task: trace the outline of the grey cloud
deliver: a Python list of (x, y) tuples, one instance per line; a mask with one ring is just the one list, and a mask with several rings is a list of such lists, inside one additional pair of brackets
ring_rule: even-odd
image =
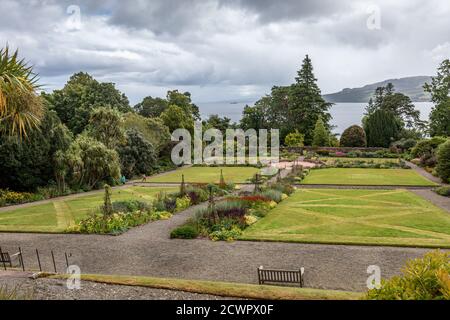
[(281, 1), (267, 0), (219, 0), (221, 6), (229, 6), (246, 10), (252, 13), (257, 14), (260, 21), (264, 23), (302, 19), (316, 19), (321, 17), (328, 16), (348, 10), (350, 1), (346, 0), (335, 1), (331, 0), (323, 0), (319, 1), (315, 0), (285, 0)]

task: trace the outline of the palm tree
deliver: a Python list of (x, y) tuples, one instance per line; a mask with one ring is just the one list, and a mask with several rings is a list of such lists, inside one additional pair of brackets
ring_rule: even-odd
[(29, 130), (38, 127), (42, 118), (44, 110), (42, 99), (36, 92), (40, 86), (37, 83), (38, 79), (37, 75), (33, 73), (31, 66), (27, 66), (26, 61), (18, 59), (18, 53), (17, 49), (11, 56), (7, 45), (5, 49), (0, 49), (0, 134), (5, 133), (12, 136), (26, 137)]

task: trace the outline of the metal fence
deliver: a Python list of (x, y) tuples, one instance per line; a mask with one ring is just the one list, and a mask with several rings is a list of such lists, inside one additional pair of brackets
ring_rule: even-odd
[(74, 258), (72, 252), (59, 252), (52, 250), (40, 250), (36, 248), (11, 247), (5, 248), (0, 247), (0, 270), (18, 270), (34, 272), (43, 272), (56, 273), (61, 272), (65, 273), (68, 267), (73, 264)]

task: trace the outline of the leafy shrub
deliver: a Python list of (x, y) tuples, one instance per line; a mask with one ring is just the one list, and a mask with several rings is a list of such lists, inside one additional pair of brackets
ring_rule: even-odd
[(244, 222), (244, 217), (247, 211), (246, 205), (241, 201), (236, 201), (233, 200), (229, 201), (223, 201), (216, 204), (215, 208), (215, 212), (220, 219), (228, 219), (235, 220), (235, 222), (243, 224)]
[(136, 200), (126, 200), (124, 201), (116, 201), (112, 203), (112, 208), (113, 212), (117, 213), (120, 212), (126, 213), (130, 212), (139, 211), (147, 212), (151, 211), (151, 207), (148, 203)]
[(450, 254), (438, 251), (428, 252), (423, 258), (409, 261), (403, 270), (401, 276), (396, 276), (387, 281), (383, 281), (380, 289), (369, 290), (365, 299), (380, 300), (450, 300)]
[(222, 224), (218, 225), (215, 226), (215, 230), (210, 233), (210, 239), (214, 241), (232, 241), (236, 239), (242, 234), (242, 230), (237, 226), (233, 224), (228, 224), (227, 221), (223, 221)]
[(167, 211), (172, 213), (176, 211), (177, 205), (177, 200), (176, 198), (166, 197), (163, 201), (164, 203), (165, 211)]
[(283, 193), (280, 191), (273, 189), (269, 189), (264, 191), (260, 194), (264, 197), (276, 202), (277, 203), (281, 202), (283, 197)]
[(150, 221), (158, 220), (160, 216), (150, 212), (135, 211), (137, 212), (123, 213), (116, 213), (106, 216), (105, 215), (93, 214), (89, 217), (80, 221), (78, 224), (72, 227), (68, 228), (67, 232), (73, 232), (91, 234), (120, 234), (128, 230), (133, 227), (144, 224)]
[(330, 151), (326, 150), (317, 150), (316, 153), (317, 154), (320, 156), (328, 156), (330, 155)]
[(280, 191), (280, 192), (285, 194), (290, 195), (295, 191), (295, 189), (292, 185), (287, 183), (279, 182), (280, 183), (275, 183), (270, 185), (269, 188), (271, 189)]
[(41, 196), (43, 195), (29, 193), (27, 192), (19, 192), (11, 191), (7, 189), (0, 189), (0, 206), (19, 204), (36, 201), (45, 199)]
[(441, 144), (447, 141), (447, 137), (441, 137), (437, 136), (430, 139), (428, 139), (420, 140), (416, 145), (411, 151), (411, 155), (415, 158), (420, 158), (425, 155), (428, 154), (432, 154), (434, 150), (435, 149)]
[(442, 196), (450, 197), (450, 187), (440, 187), (433, 190), (438, 194)]
[(367, 145), (367, 141), (366, 134), (363, 128), (357, 125), (355, 125), (346, 129), (343, 133), (340, 140), (340, 146), (345, 147), (366, 147)]
[(179, 212), (184, 210), (190, 207), (191, 203), (190, 197), (186, 196), (185, 197), (179, 198), (176, 199), (176, 212)]
[(177, 238), (178, 239), (193, 239), (197, 238), (199, 234), (197, 230), (194, 226), (190, 225), (185, 225), (179, 227), (175, 229), (171, 232), (170, 237), (173, 239)]
[(197, 205), (201, 203), (206, 201), (208, 198), (208, 194), (204, 189), (197, 187), (188, 187), (187, 190), (187, 196), (190, 198), (192, 206), (193, 205)]
[(437, 158), (436, 156), (437, 162), (436, 171), (439, 177), (445, 182), (450, 182), (450, 139), (444, 143), (439, 146), (437, 153)]
[(256, 216), (252, 215), (246, 215), (245, 218), (245, 222), (247, 226), (249, 226), (257, 222), (258, 220)]
[(404, 138), (400, 140), (393, 143), (391, 146), (394, 150), (391, 150), (391, 152), (394, 151), (398, 151), (402, 152), (410, 150), (417, 145), (417, 140), (409, 138), (410, 139), (404, 139)]

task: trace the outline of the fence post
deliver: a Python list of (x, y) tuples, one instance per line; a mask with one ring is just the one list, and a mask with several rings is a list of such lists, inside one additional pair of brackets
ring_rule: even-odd
[(51, 254), (54, 268), (55, 273), (57, 273), (57, 271), (54, 255), (53, 250), (51, 250)]
[(65, 252), (65, 256), (66, 264), (67, 268), (69, 268), (69, 264), (68, 259), (67, 252)]
[(25, 269), (23, 255), (21, 247), (19, 247), (20, 261), (22, 266), (22, 270), (25, 271)]
[(36, 251), (37, 259), (38, 263), (40, 272), (42, 272), (42, 269), (40, 259), (39, 253), (37, 248), (36, 247)]
[(3, 253), (1, 247), (0, 248), (0, 257), (3, 263), (3, 266), (5, 271), (7, 270), (5, 262), (3, 255)]

